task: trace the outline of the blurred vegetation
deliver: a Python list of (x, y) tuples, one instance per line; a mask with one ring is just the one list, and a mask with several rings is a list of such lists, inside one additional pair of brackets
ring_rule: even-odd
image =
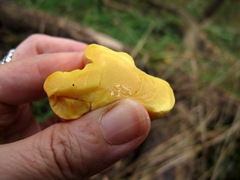
[[(53, 0), (49, 1), (45, 0), (22, 0), (24, 1), (10, 0), (30, 8), (41, 9), (49, 12), (54, 15), (63, 16), (77, 21), (84, 25), (92, 27), (97, 30), (110, 35), (134, 47), (147, 30), (149, 26), (153, 23), (152, 34), (146, 43), (145, 47), (147, 51), (151, 51), (152, 53), (165, 52), (169, 47), (179, 49), (181, 50), (181, 40), (183, 35), (181, 29), (183, 25), (181, 18), (173, 14), (157, 8), (149, 7), (147, 1), (134, 0), (132, 1), (119, 1), (126, 6), (125, 10), (123, 6), (118, 9), (114, 9), (105, 5), (101, 0), (85, 0), (81, 1), (73, 0), (66, 1), (62, 0)], [(219, 11), (217, 11), (211, 19), (210, 23), (205, 29), (209, 36), (218, 46), (239, 56), (240, 52), (238, 51), (240, 44), (239, 39), (240, 33), (239, 28), (239, 9), (240, 3), (236, 0), (229, 0), (224, 2)], [(202, 11), (204, 10), (205, 6), (209, 4), (209, 1), (193, 0), (174, 0), (173, 3), (177, 8), (179, 6), (197, 20), (201, 18)]]
[[(21, 6), (47, 12), (55, 16), (60, 16), (78, 22), (83, 25), (112, 36), (132, 48), (131, 54), (134, 55), (137, 64), (149, 73), (166, 79), (172, 84), (176, 94), (177, 103), (174, 111), (166, 118), (166, 122), (161, 121), (153, 123), (152, 133), (149, 139), (159, 138), (154, 146), (146, 142), (148, 151), (144, 154), (145, 150), (140, 149), (141, 156), (127, 168), (124, 167), (129, 163), (119, 162), (108, 171), (99, 176), (99, 178), (116, 177), (112, 179), (120, 179), (124, 177), (153, 179), (157, 176), (167, 179), (240, 179), (239, 133), (240, 113), (239, 107), (240, 93), (240, 50), (240, 10), (240, 0), (175, 0), (171, 1), (163, 0), (132, 0), (128, 1), (106, 0), (50, 0), (10, 0)], [(45, 108), (46, 100), (34, 104), (34, 109), (39, 119), (43, 119), (51, 113)], [(170, 170), (175, 165), (175, 170)], [(129, 170), (133, 173), (131, 177)]]

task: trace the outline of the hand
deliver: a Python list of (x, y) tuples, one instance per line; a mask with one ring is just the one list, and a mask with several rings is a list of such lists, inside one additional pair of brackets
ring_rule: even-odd
[(43, 88), (43, 84), (47, 76), (56, 70), (69, 71), (76, 69), (82, 69), (86, 64), (83, 55), (83, 50), (86, 45), (82, 43), (71, 40), (43, 35), (32, 35), (20, 44), (16, 49), (11, 62), (0, 66), (0, 143), (0, 175), (2, 179), (77, 179), (86, 178), (99, 172), (126, 155), (144, 141), (149, 131), (150, 125), (150, 119), (148, 114), (144, 107), (136, 102), (128, 99), (117, 102), (90, 112), (77, 120), (64, 122), (59, 118), (55, 116), (51, 117), (42, 124), (36, 122), (31, 110), (30, 102), (46, 97)]

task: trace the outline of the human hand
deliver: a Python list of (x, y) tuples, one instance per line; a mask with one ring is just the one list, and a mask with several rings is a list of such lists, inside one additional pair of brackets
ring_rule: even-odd
[(63, 71), (70, 71), (76, 69), (82, 69), (86, 64), (83, 55), (83, 51), (85, 44), (70, 40), (42, 35), (33, 35), (21, 43), (16, 49), (11, 62), (0, 66), (0, 143), (0, 176), (4, 179), (79, 179), (86, 178), (97, 173), (106, 168), (127, 154), (141, 144), (148, 134), (150, 126), (150, 120), (147, 112), (143, 106), (131, 100), (123, 100), (95, 110), (76, 120), (64, 122), (59, 118), (55, 116), (48, 119), (42, 124), (36, 122), (31, 110), (30, 102), (46, 97), (43, 88), (43, 84), (47, 76), (53, 72), (58, 70)]

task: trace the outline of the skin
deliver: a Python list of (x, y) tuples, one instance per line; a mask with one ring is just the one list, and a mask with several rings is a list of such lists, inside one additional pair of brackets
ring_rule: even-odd
[(103, 170), (129, 153), (142, 143), (148, 134), (150, 127), (150, 118), (145, 108), (136, 102), (129, 99), (119, 101), (93, 111), (76, 120), (65, 122), (58, 117), (54, 115), (41, 124), (36, 122), (31, 109), (30, 103), (46, 96), (43, 89), (43, 84), (47, 76), (56, 71), (70, 71), (78, 68), (83, 69), (87, 62), (83, 56), (83, 50), (86, 45), (82, 43), (71, 40), (37, 34), (29, 37), (17, 47), (11, 62), (0, 66), (0, 143), (0, 175), (2, 179), (75, 179), (82, 179), (87, 178)]

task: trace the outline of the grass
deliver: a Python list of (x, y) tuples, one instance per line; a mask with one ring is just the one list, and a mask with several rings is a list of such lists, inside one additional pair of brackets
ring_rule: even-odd
[(176, 24), (179, 19), (169, 16), (166, 18), (158, 19), (154, 16), (157, 14), (153, 12), (146, 16), (142, 14), (136, 9), (132, 9), (128, 11), (117, 11), (98, 4), (100, 4), (99, 0), (80, 1), (72, 0), (68, 1), (60, 0), (54, 0), (50, 1), (42, 0), (33, 0), (17, 1), (11, 0), (20, 4), (30, 8), (40, 9), (48, 12), (52, 14), (57, 15), (63, 16), (81, 23), (86, 26), (89, 26), (99, 31), (107, 34), (133, 47), (135, 46), (153, 21), (155, 25), (154, 31), (153, 29), (155, 35), (150, 37), (144, 47), (149, 51), (153, 53), (156, 53), (160, 51), (166, 51), (173, 43), (175, 47), (178, 47), (181, 41), (181, 37), (177, 30), (169, 26)]
[(36, 118), (37, 121), (39, 122), (43, 121), (49, 117), (53, 113), (51, 109), (49, 108), (48, 103), (48, 99), (46, 98), (40, 101), (37, 101), (32, 104), (33, 113), (35, 114)]

